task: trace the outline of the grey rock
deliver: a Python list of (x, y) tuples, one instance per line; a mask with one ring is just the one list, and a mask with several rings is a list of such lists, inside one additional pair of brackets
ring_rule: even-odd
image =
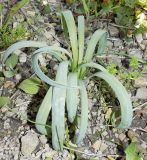
[(136, 98), (140, 99), (145, 100), (147, 99), (147, 88), (146, 87), (142, 87), (138, 89), (136, 94)]
[(137, 49), (133, 49), (135, 48), (128, 50), (129, 55), (132, 57), (134, 57), (134, 56), (140, 59), (142, 59), (143, 52), (141, 50)]
[(121, 140), (119, 141), (123, 141), (126, 137), (127, 136), (123, 133), (122, 133), (117, 137)]
[(140, 77), (136, 79), (134, 83), (134, 87), (138, 88), (141, 87), (146, 87), (147, 85), (147, 77)]
[(19, 58), (19, 62), (24, 63), (26, 62), (27, 58), (27, 54), (23, 53), (21, 54), (20, 54)]
[(136, 39), (136, 41), (140, 44), (143, 40), (142, 34), (140, 33), (135, 35)]
[(114, 37), (118, 37), (119, 33), (119, 32), (118, 28), (117, 28), (113, 26), (109, 26), (108, 30), (109, 29), (110, 36)]
[(41, 143), (44, 144), (46, 144), (47, 143), (47, 139), (45, 135), (41, 135), (39, 138)]
[(113, 47), (113, 41), (112, 43), (109, 39), (107, 42), (107, 46), (110, 51)]
[(39, 144), (39, 140), (36, 134), (31, 132), (28, 132), (26, 135), (21, 138), (21, 151), (23, 155), (27, 156), (31, 155), (32, 152), (35, 151), (35, 150)]
[(146, 40), (147, 40), (147, 33), (144, 33), (143, 35), (143, 39)]

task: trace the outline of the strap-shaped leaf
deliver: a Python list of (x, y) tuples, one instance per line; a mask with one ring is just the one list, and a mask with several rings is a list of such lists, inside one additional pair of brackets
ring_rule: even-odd
[(99, 72), (95, 74), (92, 77), (96, 76), (105, 80), (111, 87), (115, 93), (115, 94), (117, 97), (120, 103), (121, 111), (121, 122), (118, 126), (118, 128), (128, 128), (131, 124), (133, 115), (132, 104), (129, 96), (126, 90), (122, 84), (112, 75), (107, 72)]
[[(64, 119), (65, 113), (65, 104), (66, 92), (66, 88), (54, 87), (53, 91), (52, 108), (52, 144), (54, 149), (57, 150), (63, 150), (63, 145), (65, 129)], [(56, 80), (57, 82), (62, 84), (65, 85), (67, 84), (68, 65), (69, 63), (68, 61), (64, 61), (60, 63), (57, 71)]]
[(79, 51), (79, 57), (78, 64), (81, 64), (83, 59), (84, 47), (84, 37), (85, 27), (84, 20), (84, 16), (79, 16), (78, 19), (78, 37)]
[(80, 67), (82, 68), (83, 67), (89, 67), (97, 69), (104, 72), (108, 72), (103, 66), (93, 62), (89, 62), (91, 63), (86, 63), (81, 65)]
[(85, 136), (88, 124), (88, 98), (86, 88), (83, 81), (81, 80), (79, 80), (79, 86), (81, 87), (80, 91), (81, 107), (81, 114), (80, 123), (79, 134), (77, 138), (76, 143), (78, 144), (82, 141)]
[(15, 51), (23, 48), (29, 47), (33, 47), (38, 48), (48, 46), (46, 43), (42, 42), (28, 41), (21, 41), (19, 42), (18, 42), (10, 46), (5, 52), (2, 59), (2, 63), (4, 63), (9, 56)]
[(76, 27), (74, 18), (71, 11), (67, 10), (69, 11), (66, 11), (62, 12), (62, 19), (63, 27), (65, 27), (64, 29), (66, 32), (66, 28), (68, 30), (70, 42), (72, 50), (73, 60), (72, 66), (72, 70), (76, 69), (78, 62), (78, 48), (77, 33), (77, 29)]
[[(47, 131), (45, 126), (48, 118), (49, 112), (50, 114), (52, 99), (52, 87), (50, 87), (43, 100), (40, 107), (39, 106), (39, 110), (36, 117), (36, 123), (35, 125), (38, 131), (43, 134), (47, 135)], [(43, 125), (38, 125), (41, 124)]]
[[(74, 121), (76, 115), (78, 103), (78, 89), (68, 88), (67, 87), (67, 92), (66, 101), (68, 114), (68, 118), (71, 123)], [(69, 73), (68, 78), (68, 80), (67, 85), (70, 86), (78, 86), (78, 77), (77, 73)]]
[(96, 31), (95, 32), (92, 36), (88, 44), (88, 45), (84, 59), (84, 62), (90, 62), (93, 56), (94, 52), (95, 49), (98, 42), (103, 35), (105, 32), (106, 34), (106, 31), (101, 29), (100, 29)]

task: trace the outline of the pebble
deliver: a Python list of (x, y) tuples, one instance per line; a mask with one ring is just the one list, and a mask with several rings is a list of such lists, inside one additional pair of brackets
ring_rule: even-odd
[(147, 88), (146, 87), (142, 87), (138, 89), (137, 88), (136, 98), (140, 99), (145, 100), (147, 99)]
[(133, 57), (133, 56), (138, 58), (139, 59), (143, 60), (142, 59), (143, 52), (141, 50), (137, 49), (132, 48), (134, 49), (129, 49), (128, 52), (131, 57)]
[(138, 88), (141, 87), (146, 87), (147, 85), (147, 77), (140, 77), (136, 79), (135, 79), (134, 83), (134, 87)]
[(27, 54), (25, 53), (21, 53), (19, 57), (19, 62), (21, 63), (25, 63), (27, 59)]
[(123, 133), (121, 133), (120, 135), (119, 133), (118, 139), (119, 137), (120, 141), (123, 141), (126, 137), (127, 136)]
[(114, 37), (118, 37), (119, 33), (119, 32), (118, 28), (117, 28), (113, 26), (109, 26), (108, 31), (109, 29), (110, 36)]
[(143, 38), (141, 33), (135, 35), (136, 39), (139, 44), (143, 41)]
[(102, 152), (106, 150), (108, 146), (109, 145), (106, 145), (103, 141), (99, 140), (97, 140), (92, 146), (92, 148), (96, 151), (101, 151)]
[(41, 135), (39, 138), (41, 143), (44, 144), (46, 144), (47, 143), (47, 139), (45, 135)]
[(112, 43), (109, 39), (107, 42), (108, 51), (109, 49), (110, 51), (113, 47), (113, 41)]
[(21, 138), (21, 151), (24, 156), (28, 156), (31, 155), (32, 152), (35, 151), (35, 150), (39, 144), (39, 140), (36, 134), (31, 132), (30, 130), (26, 135)]
[(143, 39), (146, 40), (147, 40), (147, 33), (144, 33), (143, 35)]

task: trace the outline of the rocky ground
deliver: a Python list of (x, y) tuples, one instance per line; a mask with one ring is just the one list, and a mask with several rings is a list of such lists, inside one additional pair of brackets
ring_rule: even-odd
[[(146, 151), (147, 147), (147, 94), (147, 71), (145, 71), (133, 80), (124, 81), (119, 72), (118, 77), (127, 88), (132, 100), (134, 109), (134, 117), (132, 126), (128, 129), (122, 130), (110, 127), (108, 122), (112, 111), (112, 106), (116, 104), (111, 102), (111, 95), (106, 92), (104, 85), (100, 82), (90, 81), (87, 85), (89, 96), (89, 107), (90, 111), (89, 116), (89, 125), (87, 131), (87, 135), (83, 142), (74, 152), (65, 148), (63, 153), (57, 152), (52, 149), (50, 138), (40, 134), (36, 131), (34, 124), (27, 120), (27, 118), (34, 120), (37, 107), (40, 103), (44, 93), (44, 91), (40, 91), (36, 96), (29, 95), (18, 89), (17, 86), (22, 80), (33, 75), (30, 65), (30, 54), (31, 50), (24, 50), (19, 53), (19, 62), (20, 72), (15, 77), (15, 79), (5, 79), (1, 86), (0, 94), (7, 95), (11, 98), (12, 103), (8, 106), (2, 107), (0, 110), (0, 160), (48, 160), (52, 159), (55, 160), (86, 159), (98, 159), (102, 160), (125, 159), (124, 149), (125, 149), (133, 138), (137, 144), (138, 151), (143, 159), (147, 159)], [(136, 56), (141, 61), (145, 62), (147, 59), (147, 34), (143, 34), (132, 35), (128, 41), (124, 38), (120, 36), (121, 26), (117, 26), (110, 22), (100, 19), (96, 19), (87, 23), (88, 36), (94, 30), (100, 28), (104, 28), (109, 32), (107, 47), (106, 56), (102, 57), (96, 57), (94, 61), (99, 61), (99, 59), (107, 66), (112, 63), (116, 65), (118, 70), (121, 70), (121, 67), (125, 67), (124, 73), (131, 72), (132, 67), (126, 67), (128, 65), (128, 61), (131, 57)], [(58, 10), (58, 3), (54, 1), (50, 2), (53, 13), (49, 15), (41, 12), (41, 8), (36, 2), (32, 0), (30, 4), (21, 9), (20, 14), (17, 14), (14, 18), (13, 27), (25, 21), (25, 25), (28, 29), (27, 38), (33, 40), (46, 41), (49, 45), (62, 46), (67, 47), (63, 37)], [(58, 65), (52, 59), (41, 57), (41, 61), (42, 65), (49, 65), (49, 71), (53, 76)], [(140, 62), (137, 71), (141, 72), (145, 66)], [(105, 89), (101, 93), (99, 92), (101, 88)], [(96, 84), (101, 85), (98, 88)]]

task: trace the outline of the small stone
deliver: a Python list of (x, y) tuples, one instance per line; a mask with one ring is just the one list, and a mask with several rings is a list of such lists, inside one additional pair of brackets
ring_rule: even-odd
[(108, 30), (109, 29), (110, 36), (114, 37), (118, 37), (119, 33), (119, 32), (118, 28), (117, 28), (113, 26), (109, 26)]
[(147, 33), (144, 33), (143, 35), (143, 39), (146, 40), (147, 40)]
[(33, 11), (27, 11), (27, 14), (31, 16), (32, 17), (36, 16), (35, 15), (35, 12)]
[(113, 42), (112, 42), (108, 40), (107, 42), (107, 46), (110, 51), (113, 47)]
[(21, 54), (20, 54), (19, 58), (19, 62), (24, 63), (26, 62), (27, 58), (27, 54), (23, 53)]
[(31, 132), (28, 132), (26, 135), (21, 138), (21, 151), (24, 156), (28, 156), (31, 155), (32, 152), (35, 151), (35, 150), (39, 144), (39, 140), (36, 134)]
[(128, 52), (131, 57), (133, 57), (133, 56), (138, 58), (139, 59), (143, 60), (142, 59), (143, 52), (141, 50), (137, 49), (130, 49)]
[(119, 141), (123, 141), (126, 137), (127, 136), (123, 133), (122, 133), (117, 137), (121, 140)]
[(106, 150), (108, 146), (103, 142), (101, 140), (97, 140), (92, 146), (92, 149), (93, 147), (95, 151), (101, 151), (102, 152)]
[(42, 144), (46, 144), (47, 143), (47, 139), (45, 135), (41, 135), (39, 138)]
[(143, 45), (147, 46), (147, 40), (143, 40), (142, 43)]
[(136, 39), (139, 44), (143, 41), (143, 38), (141, 33), (135, 35)]
[(137, 138), (138, 137), (137, 133), (132, 130), (129, 130), (127, 134), (127, 135), (131, 140)]
[(136, 98), (146, 100), (147, 98), (147, 88), (146, 87), (142, 87), (138, 89), (136, 94)]
[(22, 77), (21, 74), (16, 74), (15, 77), (16, 80), (19, 81), (20, 81)]
[(136, 79), (134, 83), (134, 87), (138, 88), (141, 87), (146, 87), (147, 85), (147, 77), (140, 77)]

